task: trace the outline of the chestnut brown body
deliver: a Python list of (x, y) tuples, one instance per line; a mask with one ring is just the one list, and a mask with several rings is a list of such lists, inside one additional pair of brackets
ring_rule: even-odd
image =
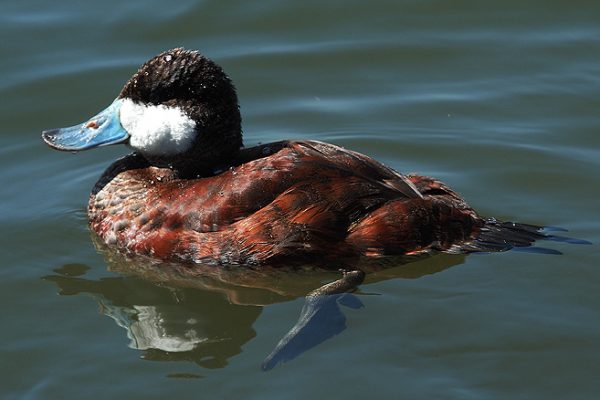
[(321, 142), (307, 141), (303, 142), (279, 142), (242, 150), (232, 167), (216, 175), (197, 179), (179, 178), (172, 169), (152, 167), (140, 156), (130, 155), (114, 163), (96, 184), (89, 202), (90, 227), (107, 243), (128, 251), (161, 259), (222, 264), (270, 264), (317, 261), (327, 262), (347, 258), (415, 254), (433, 251), (444, 251), (472, 239), (484, 222), (459, 196), (438, 181), (420, 176), (404, 176), (364, 155)]

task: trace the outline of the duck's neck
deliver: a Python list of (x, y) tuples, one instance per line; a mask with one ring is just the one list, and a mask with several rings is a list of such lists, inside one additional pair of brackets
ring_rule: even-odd
[(212, 133), (206, 132), (200, 133), (195, 142), (190, 149), (184, 153), (171, 156), (141, 154), (152, 166), (162, 168), (168, 168), (174, 171), (181, 179), (204, 177), (211, 176), (234, 165), (237, 158), (243, 145), (242, 141), (241, 132), (237, 129), (231, 129), (221, 133)]
[(199, 159), (185, 160), (168, 165), (169, 168), (176, 172), (177, 176), (182, 179), (192, 179), (217, 175), (223, 171), (228, 169), (234, 165), (237, 158), (238, 151), (227, 154), (222, 154), (211, 157), (203, 157)]

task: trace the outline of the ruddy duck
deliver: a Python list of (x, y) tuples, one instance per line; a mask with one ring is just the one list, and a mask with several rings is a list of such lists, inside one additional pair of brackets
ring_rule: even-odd
[(241, 120), (236, 92), (231, 80), (218, 65), (198, 52), (176, 48), (162, 53), (147, 61), (127, 83), (110, 106), (82, 124), (67, 128), (44, 131), (41, 136), (49, 146), (62, 151), (77, 151), (120, 143), (126, 143), (135, 152), (116, 161), (103, 174), (92, 190), (88, 210), (90, 227), (104, 242), (123, 251), (170, 261), (227, 265), (277, 265), (301, 262), (338, 266), (341, 260), (424, 254), (436, 252), (458, 253), (500, 251), (531, 245), (537, 239), (548, 238), (538, 226), (502, 222), (481, 217), (456, 193), (443, 183), (430, 177), (401, 174), (362, 154), (319, 141), (282, 141), (244, 149), (242, 142)]

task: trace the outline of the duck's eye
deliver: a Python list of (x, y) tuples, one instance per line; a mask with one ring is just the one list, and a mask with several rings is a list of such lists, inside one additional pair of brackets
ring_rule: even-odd
[(85, 128), (94, 129), (98, 129), (99, 127), (99, 125), (97, 121), (93, 120), (94, 121), (89, 121), (85, 126)]

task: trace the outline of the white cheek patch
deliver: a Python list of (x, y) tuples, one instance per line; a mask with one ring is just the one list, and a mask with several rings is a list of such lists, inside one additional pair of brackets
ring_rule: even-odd
[(129, 145), (143, 154), (161, 156), (179, 154), (189, 150), (197, 133), (195, 121), (190, 118), (178, 107), (168, 107), (164, 105), (152, 105), (136, 103), (128, 99), (123, 99), (119, 116), (121, 125), (130, 135)]

